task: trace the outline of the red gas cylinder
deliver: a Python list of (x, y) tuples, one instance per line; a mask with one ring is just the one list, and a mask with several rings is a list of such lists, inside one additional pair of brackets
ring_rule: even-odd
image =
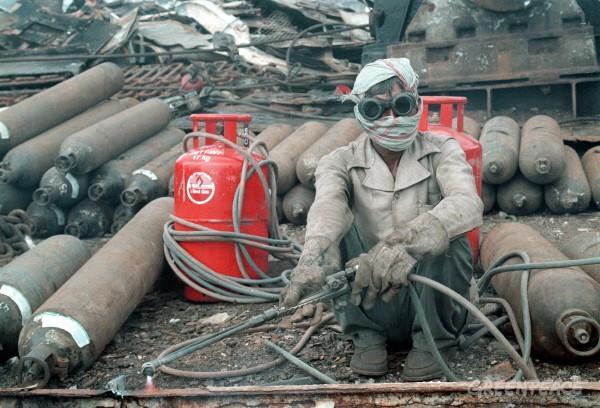
[[(427, 131), (457, 139), (465, 153), (467, 161), (472, 167), (478, 194), (481, 196), (482, 182), (482, 149), (480, 143), (475, 139), (463, 132), (464, 109), (467, 99), (466, 97), (434, 96), (422, 96), (423, 106), (423, 110), (419, 126), (421, 132)], [(474, 263), (478, 258), (479, 250), (479, 236), (480, 234), (479, 227), (470, 231), (466, 234), (471, 245)], [(439, 105), (439, 122), (429, 122), (429, 113), (431, 105)], [(452, 124), (454, 115), (457, 119), (455, 128)]]
[[(234, 149), (221, 142), (213, 142), (207, 138), (206, 145), (198, 147), (198, 141), (194, 139), (193, 147), (184, 146), (184, 153), (175, 163), (174, 178), (175, 194), (174, 215), (191, 222), (219, 231), (233, 231), (232, 208), (235, 193), (240, 181), (244, 158)], [(259, 178), (255, 172), (248, 180), (245, 189), (240, 221), (240, 232), (268, 238), (269, 207)], [(243, 277), (236, 259), (234, 242), (208, 242), (180, 242), (181, 246), (197, 260), (218, 273), (231, 276)], [(243, 123), (246, 132), (251, 115), (209, 114), (195, 114), (191, 116), (194, 133), (198, 130), (217, 135), (217, 125), (222, 124), (224, 137), (235, 144), (238, 137), (238, 124)], [(268, 264), (268, 252), (249, 246), (246, 251), (260, 270), (266, 271)], [(213, 299), (187, 286), (184, 292), (185, 299), (197, 302), (209, 302)], [(243, 264), (250, 278), (259, 277), (244, 259)], [(190, 229), (175, 222), (174, 229), (185, 231)], [(262, 160), (261, 156), (255, 155), (256, 160)], [(200, 128), (199, 124), (204, 124), (204, 129)]]

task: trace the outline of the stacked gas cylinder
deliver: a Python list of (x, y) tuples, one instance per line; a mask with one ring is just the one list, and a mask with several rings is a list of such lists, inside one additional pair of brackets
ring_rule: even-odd
[[(163, 268), (162, 239), (162, 229), (173, 208), (172, 198), (155, 198), (165, 195), (175, 159), (181, 152), (182, 131), (167, 127), (171, 119), (170, 106), (156, 99), (138, 103), (135, 99), (114, 100), (108, 99), (123, 87), (123, 72), (113, 63), (104, 63), (0, 112), (0, 219), (0, 264), (6, 263), (7, 245), (16, 246), (15, 239), (32, 232), (39, 237), (53, 236), (38, 243), (24, 242), (30, 249), (0, 269), (0, 362), (19, 353), (24, 380), (45, 373), (44, 378), (31, 378), (42, 387), (52, 375), (66, 376), (73, 370), (90, 365), (152, 286)], [(114, 218), (119, 228), (127, 217), (134, 218), (92, 257), (87, 245), (77, 238), (102, 236), (108, 231)], [(113, 218), (113, 208), (122, 199), (124, 207), (117, 207)], [(136, 216), (135, 211), (151, 200)], [(63, 232), (73, 235), (55, 235)]]
[(31, 220), (33, 234), (40, 238), (65, 233), (81, 238), (99, 237), (110, 231), (116, 232), (145, 204), (155, 198), (167, 195), (168, 181), (172, 174), (174, 162), (181, 152), (182, 131), (168, 126), (171, 119), (171, 112), (167, 104), (157, 99), (150, 99), (140, 103), (133, 98), (109, 99), (123, 87), (123, 73), (116, 64), (103, 63), (32, 97), (0, 112), (0, 153), (4, 154), (0, 167), (0, 214), (6, 214), (16, 208), (25, 209)]
[(319, 159), (337, 148), (348, 144), (355, 140), (361, 135), (362, 129), (355, 119), (349, 118), (338, 121), (330, 127), (322, 123), (311, 121), (306, 123), (294, 130), (290, 126), (281, 124), (272, 125), (261, 132), (257, 138), (265, 143), (270, 152), (271, 157), (278, 167), (277, 179), (278, 199), (278, 214), (281, 222), (286, 220), (294, 224), (300, 225), (305, 224), (308, 211), (315, 198), (315, 173)]
[(515, 120), (505, 116), (498, 116), (486, 121), (479, 138), (483, 151), (483, 198), (486, 212), (490, 212), (496, 203), (503, 212), (516, 215), (526, 215), (534, 213), (542, 209), (544, 205), (552, 212), (557, 214), (578, 213), (586, 210), (589, 206), (593, 195), (594, 202), (600, 208), (600, 147), (596, 146), (583, 155), (581, 160), (574, 149), (564, 144), (560, 134), (559, 124), (552, 118), (544, 115), (536, 115), (527, 120), (521, 130)]

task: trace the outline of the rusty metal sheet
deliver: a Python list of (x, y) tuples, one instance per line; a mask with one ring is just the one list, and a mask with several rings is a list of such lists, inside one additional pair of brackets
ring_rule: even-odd
[(576, 142), (583, 142), (600, 143), (600, 118), (579, 118), (574, 120), (566, 121), (561, 122), (561, 136), (565, 141)]
[(596, 406), (600, 393), (600, 383), (594, 382), (473, 382), (443, 383), (439, 382), (319, 385), (218, 387), (175, 389), (157, 389), (151, 392), (135, 391), (117, 396), (108, 391), (84, 389), (44, 389), (34, 390), (0, 389), (0, 406), (10, 406), (25, 403), (29, 406), (59, 406), (79, 404), (83, 406), (156, 407), (167, 405), (173, 407), (283, 407), (291, 406), (304, 407), (335, 407), (358, 406), (364, 407), (437, 406), (450, 406), (473, 407), (489, 404), (496, 406), (508, 404), (538, 407), (557, 406)]
[(212, 47), (210, 40), (212, 35), (203, 34), (190, 26), (174, 20), (163, 20), (159, 21), (138, 22), (138, 31), (140, 35), (162, 46), (170, 47), (180, 45), (185, 49), (191, 49), (199, 47), (204, 48)]
[(388, 55), (392, 57), (406, 57), (410, 59), (420, 78), (421, 85), (435, 86), (441, 84), (474, 84), (495, 81), (545, 79), (559, 79), (561, 75), (598, 72), (594, 48), (594, 37), (592, 27), (583, 27), (576, 31), (567, 33), (556, 30), (526, 35), (504, 35), (463, 39), (459, 41), (404, 43), (388, 46)]
[[(466, 0), (440, 0), (423, 4), (407, 28), (405, 42), (388, 45), (387, 52), (390, 57), (400, 56), (409, 58), (420, 77), (422, 85), (446, 84), (454, 85), (522, 79), (538, 79), (545, 78), (558, 79), (560, 75), (597, 72), (598, 66), (592, 26), (585, 24), (585, 16), (576, 3), (557, 0), (548, 0), (544, 2), (532, 2), (530, 8), (509, 13), (497, 13), (474, 6)], [(481, 0), (488, 5), (492, 2)]]

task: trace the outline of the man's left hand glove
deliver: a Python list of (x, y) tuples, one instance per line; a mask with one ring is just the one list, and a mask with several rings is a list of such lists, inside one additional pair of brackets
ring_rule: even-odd
[(404, 245), (406, 250), (411, 256), (420, 261), (425, 258), (438, 256), (445, 253), (449, 246), (449, 239), (447, 231), (439, 219), (428, 213), (423, 213), (407, 223), (403, 228), (399, 228), (386, 238), (386, 242), (390, 245), (399, 243)]
[(380, 295), (385, 302), (389, 302), (408, 282), (408, 275), (414, 267), (417, 261), (410, 255), (407, 252), (401, 244), (389, 245), (384, 241), (381, 241), (367, 253), (360, 256), (359, 267), (352, 287), (351, 302), (358, 306), (361, 302), (361, 296), (364, 289), (367, 288), (366, 294), (362, 301), (362, 305), (365, 310), (371, 309), (375, 304), (378, 295)]

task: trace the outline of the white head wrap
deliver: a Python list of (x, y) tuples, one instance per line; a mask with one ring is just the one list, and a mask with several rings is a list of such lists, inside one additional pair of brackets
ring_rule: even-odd
[[(396, 151), (402, 151), (412, 144), (418, 132), (418, 125), (422, 110), (420, 105), (416, 114), (412, 116), (390, 117), (383, 117), (374, 121), (369, 121), (361, 115), (356, 104), (354, 111), (356, 118), (374, 142), (389, 150)], [(392, 77), (397, 77), (402, 83), (406, 92), (417, 94), (418, 77), (412, 68), (407, 58), (391, 58), (387, 59), (381, 59), (365, 65), (356, 78), (354, 86), (349, 98), (357, 104), (364, 98), (366, 92), (373, 86)]]

